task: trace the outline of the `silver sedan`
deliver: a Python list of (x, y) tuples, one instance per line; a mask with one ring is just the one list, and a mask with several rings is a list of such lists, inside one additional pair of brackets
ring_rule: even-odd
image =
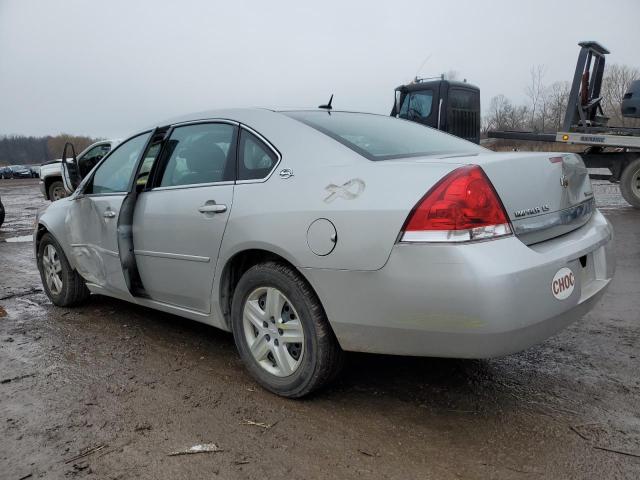
[(206, 323), (233, 333), (237, 348), (250, 373), (264, 387), (283, 396), (300, 397), (327, 383), (337, 374), (345, 351), (483, 359), (513, 353), (543, 341), (583, 315), (601, 298), (613, 275), (612, 227), (596, 208), (587, 171), (579, 156), (568, 153), (496, 153), (424, 126), (391, 117), (344, 112), (244, 109), (206, 112), (177, 119), (143, 131), (122, 142), (82, 179), (82, 164), (66, 170), (65, 183), (72, 196), (52, 203), (38, 218), (35, 239), (37, 262), (46, 292), (56, 306), (75, 306), (93, 293), (102, 294)]

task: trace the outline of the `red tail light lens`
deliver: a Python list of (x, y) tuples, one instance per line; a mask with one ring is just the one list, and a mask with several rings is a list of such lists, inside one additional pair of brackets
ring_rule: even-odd
[(498, 237), (511, 234), (511, 227), (503, 206), (491, 183), (481, 168), (476, 165), (468, 165), (457, 169), (447, 175), (428, 192), (415, 207), (405, 223), (401, 241), (406, 242), (443, 242), (468, 241)]

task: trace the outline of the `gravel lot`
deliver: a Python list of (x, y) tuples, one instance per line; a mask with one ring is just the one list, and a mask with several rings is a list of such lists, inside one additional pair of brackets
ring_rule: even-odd
[[(350, 354), (344, 373), (332, 387), (304, 401), (285, 400), (259, 389), (243, 370), (230, 334), (176, 317), (96, 295), (88, 304), (76, 309), (54, 308), (42, 292), (29, 238), (36, 210), (46, 205), (37, 188), (37, 180), (0, 180), (0, 194), (8, 212), (6, 222), (0, 230), (0, 479), (34, 478), (185, 479), (343, 478), (436, 479), (640, 478), (640, 212), (624, 204), (615, 186), (600, 183), (595, 186), (598, 202), (616, 230), (617, 273), (607, 294), (592, 312), (558, 336), (520, 354), (487, 361), (471, 361)], [(193, 455), (168, 456), (172, 452), (211, 441), (223, 451)]]

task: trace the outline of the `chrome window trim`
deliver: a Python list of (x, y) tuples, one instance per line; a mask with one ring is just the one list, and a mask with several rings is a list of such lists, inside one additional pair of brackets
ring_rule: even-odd
[(178, 123), (169, 124), (172, 128), (176, 128), (184, 126), (210, 123), (224, 123), (239, 126), (241, 125), (240, 122), (234, 120), (223, 118), (212, 118), (210, 119), (205, 119), (191, 120)]
[(192, 184), (169, 186), (157, 187), (140, 193), (159, 191), (174, 190), (185, 189), (189, 189), (203, 187), (221, 186), (228, 185), (233, 185), (235, 182), (231, 180), (229, 181), (212, 182)]
[[(244, 124), (240, 123), (240, 128), (245, 130), (254, 135), (264, 143), (276, 156), (277, 160), (272, 168), (266, 176), (258, 179), (236, 180), (235, 184), (244, 184), (263, 183), (267, 181), (273, 174), (282, 161), (282, 155), (273, 144), (262, 135), (258, 132), (252, 128)], [(239, 161), (240, 152), (238, 148), (237, 155)], [(237, 170), (236, 176), (238, 176), (239, 168)]]

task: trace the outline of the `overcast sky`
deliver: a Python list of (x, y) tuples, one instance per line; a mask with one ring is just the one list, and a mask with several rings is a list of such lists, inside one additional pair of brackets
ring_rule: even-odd
[(126, 0), (0, 0), (0, 134), (42, 135), (68, 133), (107, 137), (122, 136), (175, 115), (214, 108), (256, 106), (316, 106), (335, 93), (334, 108), (389, 113), (393, 100), (393, 89), (418, 75), (431, 76), (452, 70), (481, 88), (483, 107), (496, 95), (502, 93), (517, 102), (523, 100), (531, 66), (544, 64), (546, 83), (572, 78), (578, 51), (577, 41), (595, 39), (612, 51), (608, 61), (640, 67), (640, 0), (419, 1), (363, 0), (284, 1)]

